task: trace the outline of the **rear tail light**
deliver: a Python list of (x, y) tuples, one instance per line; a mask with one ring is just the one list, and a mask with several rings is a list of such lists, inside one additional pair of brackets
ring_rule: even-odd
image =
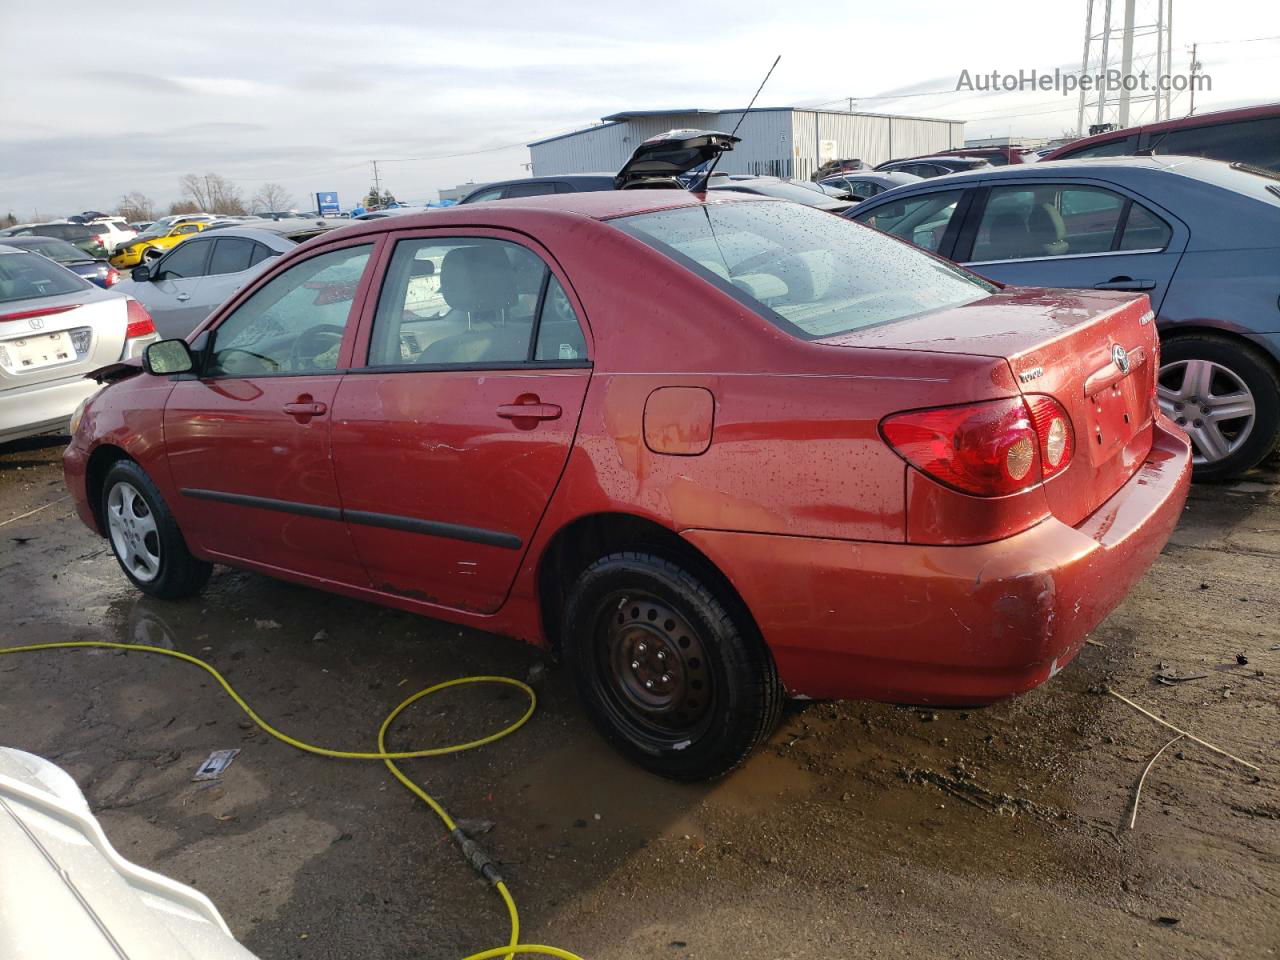
[(1020, 492), (1063, 470), (1069, 462), (1075, 445), (1068, 417), (1058, 401), (1044, 395), (1026, 399), (1015, 398), (909, 412), (890, 416), (880, 423), (884, 439), (902, 458), (931, 477), (955, 489), (978, 496), (994, 497)]
[(126, 339), (130, 339), (155, 334), (156, 330), (151, 316), (140, 302), (129, 298), (127, 302), (127, 316)]
[(105, 287), (111, 287), (120, 280), (120, 275), (118, 270), (114, 267), (108, 266), (103, 277)]
[(1042, 474), (1046, 480), (1060, 472), (1069, 463), (1074, 451), (1074, 436), (1069, 416), (1058, 401), (1048, 395), (1030, 395), (1025, 398), (1039, 439)]

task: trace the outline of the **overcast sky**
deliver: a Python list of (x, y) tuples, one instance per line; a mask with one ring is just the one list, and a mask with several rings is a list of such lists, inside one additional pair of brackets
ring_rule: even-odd
[[(248, 198), (266, 180), (284, 184), (300, 204), (316, 190), (337, 189), (345, 208), (371, 184), (370, 159), (379, 158), (384, 183), (402, 199), (422, 202), (457, 183), (521, 175), (528, 141), (587, 125), (622, 109), (743, 107), (776, 54), (783, 58), (758, 105), (809, 105), (855, 96), (858, 109), (966, 119), (966, 135), (1057, 135), (1075, 122), (1075, 99), (1044, 92), (984, 96), (954, 92), (959, 72), (1078, 69), (1083, 40), (1085, 0), (817, 4), (806, 10), (773, 2), (705, 0), (650, 8), (604, 2), (308, 2), (153, 3), (111, 14), (99, 3), (28, 3), (0, 0), (0, 213), (63, 215), (88, 208), (111, 209), (125, 191), (140, 190), (164, 206), (179, 196), (179, 176), (213, 171), (235, 180)], [(1175, 63), (1185, 70), (1187, 44), (1200, 40), (1200, 58), (1214, 82), (1213, 92), (1198, 97), (1197, 108), (1280, 100), (1280, 40), (1250, 40), (1280, 36), (1280, 5), (1273, 0), (1176, 0)], [(945, 90), (933, 96), (883, 96)]]

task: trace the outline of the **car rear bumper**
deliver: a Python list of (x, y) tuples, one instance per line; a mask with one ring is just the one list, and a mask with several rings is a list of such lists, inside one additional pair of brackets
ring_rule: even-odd
[(1052, 519), (1005, 540), (973, 546), (936, 546), (856, 542), (701, 530), (686, 531), (685, 537), (728, 574), (746, 602), (774, 655), (783, 682), (790, 694), (815, 698), (856, 698), (939, 705), (982, 704), (1025, 692), (1053, 676), (1075, 656), (1089, 634), (1123, 599), (1160, 553), (1177, 523), (1189, 489), (1191, 466), (1190, 442), (1173, 424), (1161, 417), (1148, 458), (1130, 480), (1086, 520), (1074, 528)]
[(68, 378), (26, 385), (0, 392), (0, 443), (59, 429), (64, 429), (79, 403), (98, 389), (98, 385), (79, 374)]

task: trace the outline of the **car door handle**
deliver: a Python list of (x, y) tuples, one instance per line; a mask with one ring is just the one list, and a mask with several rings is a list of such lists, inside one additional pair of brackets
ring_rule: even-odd
[(190, 294), (186, 293), (178, 293), (175, 298), (179, 301), (186, 301), (190, 299)]
[(1117, 276), (1106, 282), (1095, 284), (1093, 289), (1106, 290), (1125, 290), (1144, 291), (1154, 289), (1157, 285), (1155, 280), (1145, 279), (1135, 279), (1125, 276)]
[(512, 420), (520, 419), (539, 420), (554, 420), (560, 418), (562, 410), (559, 405), (537, 402), (530, 403), (517, 403), (500, 405), (496, 411), (500, 418)]
[(305, 422), (314, 416), (321, 416), (327, 412), (327, 406), (323, 402), (313, 401), (309, 395), (303, 395), (293, 402), (285, 403), (282, 408), (283, 412), (296, 418), (301, 422)]

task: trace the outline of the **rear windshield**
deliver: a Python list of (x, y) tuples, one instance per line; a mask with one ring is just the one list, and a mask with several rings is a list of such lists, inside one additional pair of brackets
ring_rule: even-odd
[(818, 209), (782, 202), (706, 203), (611, 221), (739, 300), (792, 335), (811, 341), (975, 301), (994, 293), (997, 287), (897, 240)]
[(0, 254), (0, 303), (55, 296), (72, 293), (85, 289), (89, 285), (65, 268), (37, 254), (32, 253)]
[(21, 245), (27, 249), (32, 249), (49, 258), (59, 262), (84, 261), (90, 259), (86, 253), (68, 242), (50, 237), (30, 237)]

